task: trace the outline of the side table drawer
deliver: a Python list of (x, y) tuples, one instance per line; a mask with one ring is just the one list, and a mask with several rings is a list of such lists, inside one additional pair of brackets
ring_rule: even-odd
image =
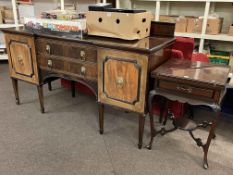
[(55, 56), (59, 56), (68, 58), (77, 59), (84, 62), (86, 61), (93, 62), (97, 62), (97, 52), (95, 47), (90, 45), (75, 43), (76, 42), (71, 42), (56, 40), (52, 39), (38, 38), (36, 41), (37, 54), (48, 55)]
[(158, 85), (157, 83), (158, 88), (162, 89), (169, 90), (179, 93), (188, 94), (194, 96), (202, 97), (207, 98), (213, 98), (214, 94), (214, 90), (205, 88), (198, 87), (194, 87), (196, 86), (186, 84), (178, 83), (170, 81), (162, 80), (158, 80)]

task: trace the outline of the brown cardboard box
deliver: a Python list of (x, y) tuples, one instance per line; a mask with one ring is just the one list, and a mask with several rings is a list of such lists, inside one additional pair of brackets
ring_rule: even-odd
[(176, 23), (176, 20), (178, 16), (172, 16), (164, 15), (160, 15), (160, 18), (159, 18), (161, 22), (167, 22)]
[(13, 10), (11, 9), (4, 9), (4, 18), (9, 19), (14, 19), (13, 12)]
[[(213, 19), (208, 19), (207, 23), (206, 34), (210, 34), (215, 35), (221, 33), (222, 26), (223, 22), (223, 18), (217, 18)], [(198, 22), (198, 31), (201, 31), (202, 29), (202, 27), (203, 19), (199, 19)]]
[(229, 66), (231, 66), (231, 71), (233, 74), (233, 51), (230, 57)]
[(175, 32), (186, 32), (187, 26), (187, 18), (183, 17), (178, 17), (176, 20)]
[[(196, 17), (186, 17), (188, 22), (187, 23), (187, 32), (190, 33), (201, 33), (202, 29), (203, 19), (200, 19)], [(219, 34), (221, 31), (223, 22), (223, 18), (217, 18), (215, 19), (208, 19), (207, 24), (206, 33), (209, 34)]]
[(5, 8), (5, 6), (0, 6), (0, 10), (4, 10)]
[(3, 12), (4, 11), (0, 10), (0, 24), (4, 23), (3, 22)]
[(90, 11), (86, 13), (87, 25), (88, 34), (91, 35), (103, 36), (117, 38), (128, 40), (132, 40), (145, 38), (145, 37), (149, 36), (150, 32), (150, 28), (152, 17), (151, 13), (150, 12), (138, 13), (128, 13), (110, 12), (94, 11)]
[(186, 18), (182, 16), (175, 16), (161, 15), (160, 17), (160, 21), (165, 22), (167, 22), (176, 23), (175, 30), (175, 32), (186, 32), (187, 24), (187, 18)]
[[(230, 25), (229, 31), (229, 35), (232, 36), (233, 36), (233, 24), (231, 27)], [(232, 57), (233, 57), (233, 56), (232, 55)]]
[(197, 26), (201, 23), (199, 23), (199, 18), (195, 17), (186, 17), (187, 19), (187, 33), (201, 33), (201, 27)]

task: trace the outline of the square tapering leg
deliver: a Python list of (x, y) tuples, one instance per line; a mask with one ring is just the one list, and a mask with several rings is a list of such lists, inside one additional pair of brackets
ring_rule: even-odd
[(12, 80), (13, 87), (15, 95), (16, 103), (18, 106), (20, 103), (19, 97), (18, 84), (18, 80), (13, 78), (11, 78)]
[(38, 85), (37, 87), (39, 99), (41, 111), (41, 113), (44, 113), (45, 112), (44, 107), (44, 101), (43, 90), (43, 86), (42, 85)]

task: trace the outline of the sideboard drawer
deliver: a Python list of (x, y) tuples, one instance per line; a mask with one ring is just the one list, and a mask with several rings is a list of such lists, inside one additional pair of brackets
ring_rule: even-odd
[(97, 60), (97, 52), (95, 47), (93, 46), (83, 44), (79, 44), (74, 42), (70, 42), (51, 39), (39, 38), (35, 40), (37, 41), (36, 42), (37, 54), (49, 55), (54, 56), (60, 56), (70, 58), (78, 59), (83, 62), (88, 61), (92, 62), (96, 62)]
[(40, 69), (42, 69), (60, 74), (72, 76), (80, 78), (86, 80), (93, 81), (97, 81), (97, 64), (95, 63), (82, 63), (71, 61), (64, 60), (63, 58), (57, 57), (51, 57), (53, 56), (47, 57), (39, 55), (38, 56), (38, 57)]
[(179, 93), (190, 95), (194, 97), (212, 98), (213, 98), (214, 94), (214, 90), (212, 89), (205, 88), (200, 87), (196, 87), (193, 85), (186, 84), (174, 82), (166, 80), (158, 80), (157, 86), (159, 87), (157, 88), (168, 90)]
[(136, 112), (143, 113), (145, 109), (145, 100), (146, 88), (147, 74), (148, 60), (146, 55), (144, 55), (128, 52), (109, 49), (98, 49), (98, 100), (103, 103), (116, 106)]

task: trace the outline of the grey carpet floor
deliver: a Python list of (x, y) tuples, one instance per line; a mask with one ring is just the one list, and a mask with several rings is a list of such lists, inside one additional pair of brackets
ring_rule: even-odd
[[(8, 74), (8, 69), (7, 64), (0, 64), (0, 175), (169, 175), (173, 174), (182, 175), (233, 175), (233, 118), (222, 117), (216, 132), (217, 138), (211, 143), (209, 154), (209, 169), (205, 171), (202, 167), (202, 161), (203, 153), (201, 149), (196, 146), (194, 142), (186, 132), (180, 130), (162, 137), (158, 136), (155, 140), (152, 150), (142, 149), (137, 149), (137, 126), (138, 119), (136, 114), (124, 112), (115, 108), (107, 107), (105, 118), (105, 134), (101, 136), (98, 132), (98, 109), (94, 98), (79, 93), (76, 98), (72, 98), (70, 91), (61, 87), (58, 81), (53, 83), (53, 91), (49, 92), (46, 85), (44, 89), (46, 113), (42, 114), (40, 113), (36, 87), (22, 82), (19, 83), (21, 105), (16, 106), (12, 86)], [(147, 117), (145, 128), (144, 141), (144, 146), (149, 140), (149, 122)], [(195, 112), (195, 119), (211, 116), (207, 112), (199, 110)], [(200, 130), (195, 132), (205, 139), (207, 135), (207, 130)]]

